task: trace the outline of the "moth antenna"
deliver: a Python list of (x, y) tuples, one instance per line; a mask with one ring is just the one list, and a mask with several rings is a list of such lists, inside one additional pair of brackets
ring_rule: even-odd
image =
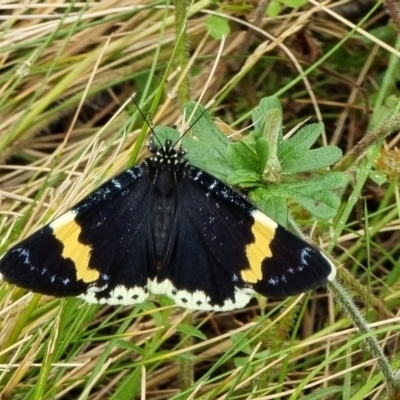
[[(143, 119), (146, 123), (151, 131), (153, 137), (156, 138), (156, 139), (160, 145), (162, 145), (161, 141), (160, 141), (155, 132), (153, 128), (154, 127), (150, 112), (148, 115), (149, 115), (147, 119), (146, 117), (133, 96), (131, 96), (131, 99), (132, 101), (136, 106), (139, 112)], [(154, 140), (150, 140), (149, 142), (149, 146), (153, 148), (154, 148)]]
[(180, 137), (173, 145), (172, 147), (175, 147), (178, 142), (189, 132), (192, 128), (202, 117), (208, 110), (209, 109), (206, 109), (202, 111), (202, 112), (188, 128)]
[(149, 110), (148, 115), (148, 122), (150, 127), (153, 128), (154, 128), (154, 123), (153, 121), (151, 112)]

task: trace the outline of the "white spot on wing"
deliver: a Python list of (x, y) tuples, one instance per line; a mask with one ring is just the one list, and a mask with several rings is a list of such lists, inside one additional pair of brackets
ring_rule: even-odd
[(251, 214), (254, 219), (266, 226), (271, 227), (272, 230), (275, 230), (278, 226), (278, 224), (273, 220), (265, 214), (260, 211), (256, 209)]
[(309, 265), (307, 261), (307, 258), (308, 256), (309, 258), (311, 249), (308, 247), (306, 247), (301, 250), (300, 259), (301, 264), (307, 266)]
[(59, 228), (64, 226), (74, 220), (77, 214), (77, 211), (71, 210), (69, 210), (57, 218), (48, 225), (54, 230), (56, 230)]
[(101, 297), (99, 298), (95, 295), (106, 288), (106, 286), (100, 287), (92, 287), (87, 290), (87, 292), (79, 296), (78, 297), (90, 303), (104, 304), (115, 305), (130, 305), (142, 303), (148, 298), (149, 293), (145, 291), (145, 288), (143, 287), (136, 286), (132, 288), (128, 288), (122, 285), (118, 285), (111, 291), (109, 297)]
[(213, 181), (213, 182), (209, 187), (210, 190), (212, 190), (218, 185), (218, 181), (216, 180)]
[(117, 189), (121, 189), (121, 187), (122, 187), (120, 182), (115, 178), (112, 178), (111, 181), (113, 184)]
[(24, 264), (31, 266), (31, 262), (29, 257), (30, 255), (30, 251), (24, 248), (17, 248), (13, 251), (26, 258), (23, 261)]
[(250, 289), (235, 289), (235, 300), (227, 299), (222, 306), (210, 304), (210, 297), (205, 292), (198, 290), (192, 293), (185, 290), (177, 290), (174, 286), (171, 281), (167, 280), (160, 282), (156, 280), (150, 283), (150, 289), (152, 293), (166, 295), (174, 300), (177, 305), (190, 310), (215, 311), (228, 311), (245, 307), (249, 302), (254, 291)]
[(321, 254), (327, 261), (330, 265), (331, 267), (331, 271), (327, 278), (329, 282), (330, 281), (333, 281), (336, 275), (336, 268), (334, 264), (321, 252)]
[(87, 289), (87, 290), (84, 294), (77, 296), (77, 297), (82, 299), (90, 303), (99, 303), (104, 304), (107, 302), (102, 302), (98, 299), (95, 296), (96, 293), (106, 288), (106, 286), (100, 287), (95, 287), (95, 286)]
[(194, 178), (192, 179), (195, 181), (196, 181), (201, 177), (202, 173), (201, 171), (198, 171)]
[(268, 281), (268, 283), (269, 283), (274, 286), (275, 285), (279, 283), (278, 279), (274, 279), (272, 276)]

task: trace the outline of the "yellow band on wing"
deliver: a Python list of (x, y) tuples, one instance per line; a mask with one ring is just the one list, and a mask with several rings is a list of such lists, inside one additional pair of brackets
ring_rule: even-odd
[(270, 246), (271, 243), (274, 238), (277, 226), (277, 223), (258, 210), (253, 212), (254, 223), (251, 229), (254, 236), (254, 241), (246, 246), (246, 254), (251, 268), (245, 269), (241, 272), (241, 276), (244, 281), (248, 283), (255, 283), (258, 281), (263, 279), (262, 272), (262, 264), (265, 258), (269, 258), (273, 256)]
[(79, 242), (79, 235), (81, 232), (81, 228), (75, 221), (76, 213), (69, 211), (53, 221), (50, 225), (56, 238), (63, 244), (63, 252), (62, 254), (63, 258), (70, 258), (74, 263), (76, 271), (77, 279), (82, 280), (87, 283), (95, 281), (99, 278), (100, 274), (97, 270), (90, 268), (89, 264), (90, 260), (91, 246), (83, 244)]

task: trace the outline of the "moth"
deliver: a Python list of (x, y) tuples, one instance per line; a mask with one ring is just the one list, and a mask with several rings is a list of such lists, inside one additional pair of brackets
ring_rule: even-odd
[(119, 305), (129, 305), (144, 302), (151, 293), (168, 295), (177, 305), (193, 310), (228, 311), (246, 306), (254, 292), (268, 297), (283, 298), (319, 287), (334, 279), (336, 271), (332, 262), (318, 249), (281, 226), (254, 206), (249, 200), (213, 176), (189, 163), (182, 148), (176, 149), (170, 139), (157, 146), (154, 137), (149, 144), (151, 156), (107, 181), (69, 210), (7, 251), (0, 259), (0, 279), (35, 292), (58, 297), (78, 297), (92, 303)]

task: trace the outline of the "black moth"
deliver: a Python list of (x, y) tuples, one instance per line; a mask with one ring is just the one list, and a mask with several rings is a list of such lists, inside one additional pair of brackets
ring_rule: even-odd
[(194, 310), (226, 311), (246, 306), (254, 292), (270, 297), (284, 298), (324, 285), (335, 277), (335, 267), (321, 251), (282, 227), (256, 208), (245, 198), (208, 173), (188, 163), (182, 149), (176, 150), (168, 139), (162, 147), (155, 146), (153, 141), (148, 146), (153, 155), (106, 182), (72, 208), (6, 252), (0, 260), (0, 279), (33, 291), (58, 297), (77, 296), (92, 303), (129, 305), (144, 302), (150, 293), (164, 294), (170, 297), (180, 306)]

